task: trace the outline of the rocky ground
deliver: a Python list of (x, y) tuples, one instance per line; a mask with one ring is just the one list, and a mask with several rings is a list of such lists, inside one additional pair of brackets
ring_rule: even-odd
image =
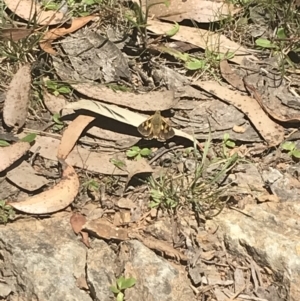
[(299, 169), (300, 148), (298, 126), (300, 118), (299, 75), (299, 1), (236, 1), (228, 2), (171, 0), (167, 3), (107, 0), (75, 1), (58, 1), (4, 0), (0, 10), (0, 288), (0, 300), (14, 301), (27, 300), (67, 301), (72, 300), (102, 301), (111, 300), (175, 300), (228, 301), (238, 300), (269, 301), (300, 300), (299, 220), (300, 210), (298, 190), (300, 194)]

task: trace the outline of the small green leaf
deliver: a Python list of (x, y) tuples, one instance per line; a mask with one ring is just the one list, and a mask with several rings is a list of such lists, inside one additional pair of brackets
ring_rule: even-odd
[(125, 162), (117, 159), (115, 159), (113, 158), (109, 161), (117, 167), (121, 169), (126, 166)]
[(118, 301), (123, 301), (124, 299), (124, 294), (121, 292), (119, 292), (116, 299)]
[(138, 146), (132, 146), (130, 149), (134, 151), (139, 152), (140, 151), (140, 147)]
[(71, 93), (71, 89), (70, 88), (66, 86), (63, 86), (57, 89), (57, 91), (61, 94), (70, 94)]
[(229, 136), (230, 137), (228, 133), (225, 133), (223, 137), (223, 139), (225, 142), (229, 140)]
[(192, 71), (202, 69), (205, 67), (206, 63), (204, 60), (200, 60), (192, 58), (190, 60), (186, 62), (184, 66), (185, 66), (185, 68)]
[(124, 276), (120, 276), (117, 280), (117, 286), (121, 291), (122, 283), (124, 282), (125, 278)]
[(64, 123), (60, 120), (61, 116), (60, 115), (56, 113), (56, 115), (55, 113), (52, 117), (53, 121), (57, 124), (63, 125)]
[(27, 135), (21, 139), (21, 141), (30, 143), (34, 141), (36, 137), (36, 134), (32, 133), (31, 133)]
[(140, 160), (142, 157), (140, 153), (135, 157), (135, 160)]
[(121, 291), (115, 286), (110, 286), (110, 289), (113, 293), (117, 294)]
[(294, 150), (296, 146), (294, 142), (288, 141), (286, 142), (285, 142), (281, 145), (282, 149), (288, 151), (292, 151)]
[(0, 147), (3, 147), (10, 146), (10, 145), (7, 141), (3, 140), (0, 140)]
[(122, 288), (119, 289), (123, 290), (129, 288), (135, 285), (136, 281), (136, 279), (131, 277), (126, 279), (122, 282)]
[(292, 153), (292, 154), (295, 158), (300, 159), (300, 150), (294, 150)]
[(130, 158), (136, 157), (139, 153), (139, 152), (132, 150), (127, 150), (126, 152), (126, 156)]
[(277, 37), (280, 39), (286, 39), (287, 37), (285, 33), (284, 28), (280, 27), (282, 28), (278, 28), (277, 33)]
[(58, 89), (57, 88), (57, 84), (54, 82), (50, 80), (49, 79), (46, 83), (47, 88), (54, 90)]
[(263, 38), (258, 38), (255, 42), (256, 46), (258, 46), (264, 48), (276, 48), (276, 45), (272, 44), (270, 40)]
[(171, 37), (175, 35), (176, 35), (176, 34), (179, 30), (180, 27), (178, 23), (176, 21), (172, 29), (166, 32), (166, 36)]
[(140, 152), (140, 155), (144, 157), (146, 157), (152, 154), (150, 153), (152, 152), (151, 149), (147, 148), (143, 148)]
[(236, 147), (235, 146), (235, 143), (233, 141), (229, 140), (226, 141), (226, 146), (232, 148)]
[(149, 204), (150, 209), (151, 208), (155, 208), (159, 206), (159, 203), (157, 203), (153, 201), (152, 200)]

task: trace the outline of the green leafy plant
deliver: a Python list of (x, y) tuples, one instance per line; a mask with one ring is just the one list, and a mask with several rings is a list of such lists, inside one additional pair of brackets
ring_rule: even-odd
[(222, 142), (223, 148), (223, 154), (225, 158), (228, 157), (228, 149), (226, 148), (234, 148), (235, 146), (235, 141), (234, 143), (231, 139), (230, 141), (230, 137), (228, 133), (225, 133), (223, 137), (223, 144)]
[(3, 140), (0, 140), (0, 147), (6, 147), (10, 145), (7, 141)]
[(281, 146), (282, 149), (288, 152), (288, 156), (289, 155), (298, 159), (300, 159), (300, 150), (298, 149), (297, 148), (295, 143), (290, 141), (286, 141), (288, 142), (284, 142)]
[(126, 152), (126, 156), (129, 158), (135, 158), (133, 159), (138, 160), (142, 158), (143, 157), (148, 157), (152, 153), (151, 149), (147, 148), (145, 148), (141, 149), (141, 148), (137, 146), (133, 146), (128, 150)]
[(60, 120), (61, 116), (57, 113), (53, 115), (52, 118), (53, 122), (55, 123), (52, 128), (55, 131), (60, 131), (64, 126), (64, 122)]
[(134, 286), (136, 282), (136, 279), (132, 277), (126, 278), (123, 276), (121, 276), (117, 279), (116, 284), (117, 285), (111, 286), (110, 285), (110, 289), (116, 296), (116, 300), (119, 301), (123, 301), (124, 299), (124, 291), (129, 288)]
[(0, 223), (4, 223), (5, 224), (10, 220), (14, 218), (15, 214), (15, 212), (11, 206), (5, 204), (7, 203), (3, 200), (0, 200)]
[(55, 81), (49, 80), (47, 81), (46, 82), (46, 86), (48, 90), (52, 92), (55, 96), (57, 96), (61, 94), (69, 94), (71, 93), (71, 89), (68, 84), (63, 83), (59, 83)]

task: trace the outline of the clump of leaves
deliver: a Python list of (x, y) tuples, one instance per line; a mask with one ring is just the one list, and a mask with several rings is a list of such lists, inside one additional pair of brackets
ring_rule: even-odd
[(300, 150), (297, 148), (295, 143), (290, 141), (286, 141), (288, 142), (284, 142), (281, 146), (282, 149), (288, 152), (288, 156), (289, 155), (298, 159), (300, 159)]
[(124, 276), (120, 276), (117, 280), (115, 286), (110, 286), (110, 290), (116, 295), (116, 300), (119, 301), (123, 301), (124, 299), (124, 291), (129, 288), (135, 285), (136, 281), (136, 279), (132, 277), (126, 278)]
[(15, 212), (11, 206), (5, 204), (7, 203), (3, 200), (0, 200), (0, 224), (6, 224), (8, 221), (13, 219), (15, 215)]
[(142, 148), (142, 149), (138, 146), (133, 146), (128, 150), (126, 151), (126, 155), (129, 159), (130, 158), (137, 160), (141, 159), (143, 157), (145, 158), (150, 156), (152, 152), (151, 149), (147, 148)]
[(55, 81), (49, 80), (46, 81), (46, 86), (48, 90), (54, 94), (56, 96), (57, 96), (61, 94), (69, 94), (71, 93), (71, 89), (69, 85), (65, 83), (59, 83)]
[(60, 120), (61, 116), (57, 113), (53, 115), (52, 118), (53, 122), (55, 123), (52, 128), (55, 131), (61, 131), (59, 130), (63, 129), (64, 125), (64, 122)]

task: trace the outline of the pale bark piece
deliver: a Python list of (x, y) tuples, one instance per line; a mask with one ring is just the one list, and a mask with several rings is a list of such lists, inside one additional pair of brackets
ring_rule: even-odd
[(196, 85), (207, 92), (230, 104), (234, 106), (245, 114), (250, 120), (260, 134), (268, 144), (270, 146), (275, 146), (280, 144), (284, 139), (284, 129), (279, 125), (273, 122), (263, 110), (256, 100), (251, 97), (247, 96), (241, 95), (235, 91), (233, 91), (226, 87), (221, 86), (216, 82), (202, 81), (204, 82), (199, 81), (194, 83)]
[(18, 142), (14, 144), (7, 147), (0, 147), (0, 172), (4, 171), (6, 169), (23, 156), (30, 148), (30, 144), (27, 142)]
[(81, 83), (77, 84), (69, 83), (73, 88), (82, 94), (94, 99), (103, 101), (107, 103), (114, 104), (123, 107), (131, 108), (138, 111), (154, 111), (158, 110), (162, 111), (170, 109), (178, 102), (175, 98), (173, 91), (151, 91), (145, 94), (138, 94), (127, 92), (115, 91), (105, 86), (94, 83)]
[(61, 181), (53, 187), (39, 194), (21, 201), (17, 202), (10, 202), (9, 205), (18, 210), (26, 213), (33, 214), (46, 214), (56, 212), (65, 208), (71, 204), (75, 198), (78, 192), (79, 188), (79, 180), (77, 175), (73, 167), (69, 165), (64, 169)]
[(52, 48), (52, 42), (61, 37), (68, 34), (73, 32), (79, 29), (95, 18), (97, 16), (86, 16), (84, 17), (76, 18), (72, 20), (72, 22), (71, 26), (61, 27), (56, 28), (52, 29), (45, 34), (40, 41), (40, 45), (41, 49), (50, 54), (55, 55), (58, 53)]
[(39, 4), (38, 1), (26, 0), (3, 0), (3, 1), (11, 11), (20, 17), (28, 21), (36, 19), (36, 23), (42, 25), (53, 25), (61, 23), (65, 21), (63, 13), (55, 11), (44, 11)]
[(3, 111), (3, 118), (6, 125), (10, 127), (14, 127), (17, 129), (21, 128), (24, 124), (26, 120), (28, 107), (30, 98), (31, 76), (31, 68), (28, 63), (20, 68), (14, 76), (9, 86), (5, 99)]
[(36, 191), (36, 190), (41, 188), (49, 183), (49, 181), (44, 177), (36, 174), (36, 172), (32, 166), (24, 160), (21, 164), (12, 170), (8, 172), (6, 177), (12, 182), (19, 187), (27, 191)]
[(76, 142), (79, 138), (81, 135), (83, 131), (95, 118), (90, 116), (80, 115), (74, 120), (69, 124), (68, 128), (64, 131), (60, 144), (57, 155), (57, 158), (62, 159), (66, 159), (69, 154), (73, 148)]
[[(142, 115), (128, 110), (123, 108), (94, 101), (82, 99), (79, 101), (67, 104), (64, 109), (68, 109), (79, 110), (84, 109), (107, 117), (132, 126), (137, 127), (146, 120), (147, 116)], [(184, 132), (174, 128), (175, 135), (182, 137), (194, 142), (194, 137)], [(120, 99), (122, 99), (122, 95), (120, 95)]]
[[(168, 6), (164, 4), (160, 4), (151, 6), (149, 13), (160, 19), (179, 22), (185, 19), (191, 19), (201, 23), (218, 21), (227, 17), (233, 15), (241, 10), (240, 8), (234, 8), (234, 5), (225, 3), (221, 1), (215, 1), (193, 0), (186, 1), (178, 0), (171, 0)], [(164, 1), (152, 0), (148, 0), (148, 7), (152, 4)], [(145, 4), (146, 0), (142, 2)]]
[(247, 91), (244, 84), (243, 79), (243, 78), (236, 73), (231, 68), (227, 60), (222, 60), (220, 63), (220, 70), (223, 78), (231, 85), (235, 88), (241, 91), (245, 92)]
[(128, 231), (122, 228), (115, 227), (115, 226), (106, 220), (104, 219), (98, 219), (96, 220), (87, 221), (83, 226), (83, 230), (87, 231), (98, 237), (106, 239), (112, 239), (116, 240), (123, 241), (128, 239)]
[[(126, 168), (132, 164), (132, 161), (122, 158), (118, 159), (125, 164), (124, 170), (115, 166), (111, 161), (115, 156), (106, 153), (92, 152), (88, 149), (84, 148), (80, 146), (76, 146), (69, 155), (66, 160), (67, 163), (75, 167), (102, 174), (111, 175), (128, 175)], [(60, 141), (56, 139), (49, 137), (41, 136), (37, 136), (35, 140), (35, 144), (31, 147), (30, 151), (35, 152), (38, 150), (39, 155), (45, 158), (53, 161), (57, 161), (57, 157), (56, 155), (59, 147)]]
[[(258, 59), (256, 57), (248, 53), (247, 49), (236, 43), (230, 40), (223, 35), (209, 31), (197, 28), (193, 28), (185, 26), (180, 25), (178, 32), (171, 39), (187, 42), (203, 49), (206, 49), (214, 52), (215, 53), (234, 53), (235, 57), (228, 59), (238, 64), (242, 64), (244, 58), (251, 59), (255, 61)], [(148, 24), (147, 28), (151, 31), (157, 34), (162, 35), (169, 31), (173, 28), (174, 24), (164, 23), (154, 20), (148, 20), (147, 24)]]
[(62, 95), (56, 96), (50, 93), (48, 93), (46, 89), (43, 92), (43, 100), (46, 107), (49, 111), (50, 113), (54, 114), (58, 114), (62, 108), (66, 105), (67, 101), (66, 100)]

